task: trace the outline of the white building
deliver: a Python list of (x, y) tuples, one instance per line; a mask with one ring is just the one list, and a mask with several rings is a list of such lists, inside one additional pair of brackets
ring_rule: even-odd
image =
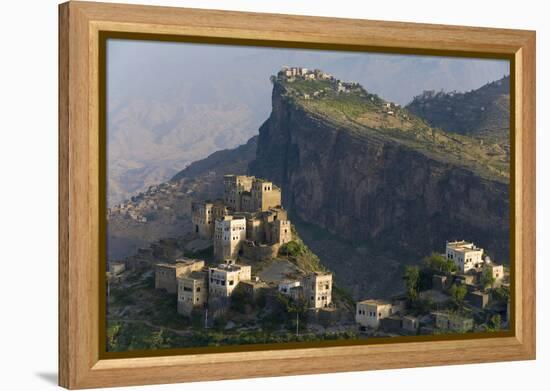
[(484, 268), (489, 270), (494, 280), (497, 281), (501, 280), (504, 276), (504, 269), (503, 265), (493, 264), (495, 263), (490, 262), (486, 262), (484, 266)]
[(368, 299), (358, 302), (357, 301), (355, 318), (356, 322), (362, 326), (375, 329), (379, 327), (380, 320), (388, 317), (392, 315), (392, 305), (389, 301)]
[(304, 296), (308, 304), (308, 307), (316, 309), (328, 307), (332, 301), (332, 274), (328, 272), (313, 272), (304, 277), (302, 283)]
[(474, 243), (463, 241), (446, 242), (446, 258), (453, 261), (460, 272), (464, 273), (470, 270), (479, 268), (483, 263), (482, 254), (483, 256), (483, 249), (476, 247)]
[(246, 221), (245, 217), (227, 215), (215, 220), (214, 241), (214, 256), (216, 260), (234, 259), (238, 256), (243, 241), (246, 240)]
[(239, 265), (235, 264), (229, 261), (227, 263), (218, 265), (219, 266), (209, 268), (209, 295), (212, 297), (221, 297), (225, 298), (230, 296), (240, 281), (251, 281), (251, 266)]
[(300, 281), (292, 280), (283, 280), (285, 281), (281, 281), (278, 285), (278, 291), (283, 294), (289, 296), (290, 296), (291, 290), (292, 288), (299, 287), (300, 285)]

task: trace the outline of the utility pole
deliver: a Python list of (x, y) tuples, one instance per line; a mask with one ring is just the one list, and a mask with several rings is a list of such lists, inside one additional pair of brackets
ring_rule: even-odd
[(204, 325), (205, 331), (208, 327), (208, 308), (205, 308), (205, 323)]
[(297, 311), (296, 316), (296, 337), (298, 337), (299, 325), (299, 314)]

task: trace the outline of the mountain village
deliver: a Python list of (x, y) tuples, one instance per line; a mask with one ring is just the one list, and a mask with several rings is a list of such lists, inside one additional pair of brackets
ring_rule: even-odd
[[(260, 307), (282, 300), (286, 303), (282, 310), (296, 312), (296, 335), (298, 335), (298, 322), (307, 323), (307, 333), (347, 332), (360, 337), (473, 332), (503, 328), (509, 320), (509, 278), (507, 269), (491, 260), (482, 249), (468, 241), (450, 241), (445, 244), (445, 254), (431, 254), (422, 266), (407, 267), (404, 274), (405, 294), (388, 299), (365, 298), (356, 302), (349, 298), (334, 300), (333, 273), (322, 268), (310, 270), (284, 269), (274, 276), (268, 277), (261, 273), (254, 272), (259, 266), (280, 260), (292, 252), (296, 245), (294, 228), (282, 203), (281, 189), (268, 180), (244, 175), (224, 175), (224, 199), (192, 202), (191, 210), (193, 230), (190, 241), (199, 244), (200, 249), (212, 248), (211, 259), (187, 256), (159, 261), (159, 256), (153, 256), (154, 250), (140, 249), (141, 255), (148, 254), (146, 263), (140, 257), (109, 263), (108, 279), (114, 286), (122, 281), (127, 271), (154, 273), (154, 289), (177, 296), (177, 302), (173, 308), (181, 317), (200, 320), (206, 329), (218, 319), (235, 322), (227, 318), (228, 312), (243, 303)], [(147, 199), (138, 199), (139, 203), (146, 203)], [(156, 246), (171, 242), (167, 239)]]
[[(202, 175), (185, 177), (154, 186), (107, 210), (108, 224), (126, 234), (120, 238), (112, 236), (120, 247), (131, 246), (134, 255), (109, 256), (106, 278), (107, 298), (108, 346), (114, 350), (303, 341), (486, 332), (510, 329), (512, 325), (510, 268), (492, 259), (483, 247), (502, 258), (502, 243), (473, 243), (476, 237), (485, 242), (488, 237), (474, 233), (467, 240), (451, 237), (456, 231), (448, 230), (438, 237), (433, 253), (425, 255), (434, 245), (424, 246), (401, 256), (397, 267), (391, 256), (383, 258), (374, 267), (360, 256), (347, 264), (344, 250), (339, 257), (316, 245), (325, 263), (306, 245), (307, 225), (303, 230), (298, 217), (283, 207), (282, 189), (273, 181), (256, 176), (235, 174), (241, 172), (263, 172), (250, 170), (250, 162), (243, 161), (243, 165), (229, 168), (206, 164)], [(299, 104), (304, 111), (354, 119), (352, 127), (360, 121), (367, 134), (376, 127), (376, 137), (394, 137), (412, 148), (424, 148), (421, 139), (431, 147), (434, 141), (440, 139), (445, 163), (457, 153), (461, 163), (465, 148), (452, 147), (465, 137), (455, 134), (451, 137), (429, 127), (409, 110), (366, 91), (359, 83), (342, 81), (319, 69), (283, 66), (271, 79), (275, 93), (289, 105)], [(392, 268), (392, 290), (376, 290), (377, 276)], [(470, 160), (483, 159), (486, 144), (477, 141), (467, 146), (480, 149)], [(361, 266), (361, 277), (349, 276), (348, 264)], [(324, 236), (337, 237), (326, 225), (320, 224)], [(346, 235), (351, 238), (356, 227), (350, 226)], [(472, 166), (466, 166), (479, 174), (488, 174)], [(206, 199), (212, 194), (220, 194), (220, 199)]]

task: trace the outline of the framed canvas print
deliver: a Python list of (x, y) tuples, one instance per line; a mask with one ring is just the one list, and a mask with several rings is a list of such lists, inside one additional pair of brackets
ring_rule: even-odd
[(535, 32), (527, 31), (79, 2), (60, 4), (60, 125), (60, 362), (60, 384), (69, 389), (514, 360), (535, 359)]

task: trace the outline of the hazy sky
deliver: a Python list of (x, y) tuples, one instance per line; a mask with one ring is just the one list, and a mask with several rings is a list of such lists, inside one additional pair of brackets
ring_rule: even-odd
[[(131, 94), (159, 95), (174, 93), (174, 89), (185, 84), (223, 79), (246, 80), (246, 85), (256, 87), (258, 96), (265, 96), (270, 90), (269, 75), (274, 74), (284, 65), (322, 69), (343, 80), (358, 81), (368, 90), (397, 103), (406, 104), (416, 95), (427, 89), (467, 91), (509, 74), (509, 61), (496, 60), (366, 53), (236, 46), (120, 40), (108, 40), (108, 70), (110, 93), (114, 99)], [(208, 91), (202, 91), (203, 98), (208, 98)], [(263, 102), (265, 107), (269, 107), (270, 102)]]

